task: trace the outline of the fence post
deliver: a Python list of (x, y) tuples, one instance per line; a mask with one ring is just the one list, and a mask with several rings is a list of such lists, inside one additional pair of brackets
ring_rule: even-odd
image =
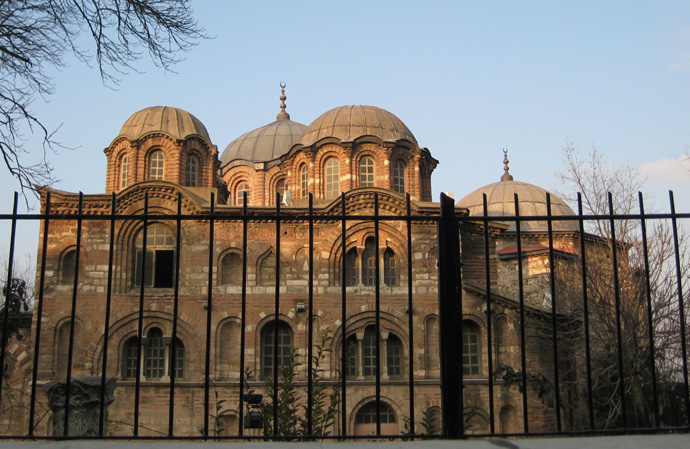
[(441, 198), (441, 217), (438, 228), (439, 268), (439, 311), (440, 333), (441, 388), (442, 396), (442, 425), (444, 438), (456, 439), (464, 436), (463, 408), (462, 351), (462, 297), (460, 275), (460, 251), (457, 219), (455, 215), (455, 203), (453, 199), (442, 193)]

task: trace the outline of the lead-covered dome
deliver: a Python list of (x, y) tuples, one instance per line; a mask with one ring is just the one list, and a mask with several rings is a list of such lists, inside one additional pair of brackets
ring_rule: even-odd
[(290, 116), (286, 111), (285, 83), (281, 83), (281, 111), (277, 116), (275, 121), (267, 125), (244, 134), (230, 143), (220, 157), (221, 173), (225, 172), (228, 167), (249, 162), (264, 162), (275, 161), (288, 152), (300, 139), (306, 127), (305, 125), (290, 120)]
[(385, 142), (395, 142), (399, 140), (406, 140), (417, 145), (415, 137), (406, 125), (395, 115), (383, 109), (374, 106), (354, 105), (348, 105), (335, 108), (322, 114), (308, 126), (299, 142), (302, 146), (309, 146), (325, 138), (335, 138), (343, 142), (350, 142), (362, 136), (374, 136)]
[[(483, 194), (487, 195), (487, 210), (488, 216), (497, 217), (515, 216), (515, 193), (518, 197), (521, 216), (547, 216), (547, 194), (550, 194), (551, 210), (552, 216), (575, 216), (573, 210), (559, 197), (538, 186), (524, 182), (514, 181), (512, 176), (508, 172), (507, 161), (506, 157), (505, 173), (499, 182), (487, 185), (474, 191), (463, 198), (457, 203), (457, 207), (468, 208), (470, 216), (483, 216)], [(576, 233), (579, 229), (578, 222), (573, 220), (561, 221), (556, 220), (552, 223), (554, 231), (571, 231)], [(521, 231), (544, 231), (548, 229), (547, 221), (522, 221)], [(510, 231), (516, 231), (516, 226), (514, 221), (507, 222)]]
[(185, 110), (173, 107), (160, 106), (146, 108), (139, 111), (130, 116), (121, 129), (118, 137), (126, 137), (130, 140), (137, 140), (146, 135), (152, 133), (161, 132), (169, 135), (175, 139), (183, 140), (190, 136), (197, 135), (210, 142), (210, 138), (206, 129), (202, 122), (193, 115)]
[(305, 125), (292, 121), (287, 118), (283, 118), (244, 134), (229, 144), (222, 154), (220, 159), (222, 167), (236, 160), (255, 162), (265, 162), (275, 160), (286, 153), (298, 142), (306, 127)]

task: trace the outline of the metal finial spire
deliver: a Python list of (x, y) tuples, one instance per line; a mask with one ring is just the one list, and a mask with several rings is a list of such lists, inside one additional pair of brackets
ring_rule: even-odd
[(504, 161), (503, 159), (504, 167), (504, 173), (501, 178), (501, 181), (511, 181), (513, 180), (513, 176), (509, 173), (509, 165), (508, 167), (509, 161), (507, 155), (507, 149), (503, 149), (504, 155)]
[(286, 84), (283, 82), (280, 83), (281, 91), (280, 99), (281, 101), (281, 111), (277, 116), (277, 120), (289, 120), (290, 118), (289, 114), (285, 111), (286, 107), (285, 101), (286, 99), (285, 90)]

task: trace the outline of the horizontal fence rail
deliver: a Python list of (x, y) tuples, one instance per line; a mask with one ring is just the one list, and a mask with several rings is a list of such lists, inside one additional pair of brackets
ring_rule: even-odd
[[(19, 439), (103, 438), (108, 439), (267, 439), (271, 440), (473, 438), (496, 436), (607, 434), (690, 430), (687, 333), (688, 248), (683, 226), (690, 214), (677, 213), (670, 193), (671, 213), (645, 213), (641, 194), (638, 213), (617, 213), (610, 194), (608, 214), (584, 215), (581, 199), (575, 215), (553, 215), (548, 195), (545, 215), (521, 215), (519, 197), (514, 198), (515, 216), (491, 216), (485, 196), (483, 214), (469, 216), (444, 194), (440, 204), (419, 206), (406, 197), (375, 192), (366, 198), (345, 194), (329, 203), (310, 201), (302, 207), (282, 205), (278, 195), (273, 208), (249, 206), (246, 195), (242, 206), (218, 205), (212, 194), (207, 206), (194, 208), (179, 193), (173, 202), (147, 194), (135, 205), (123, 204), (115, 194), (108, 200), (81, 195), (54, 200), (47, 191), (39, 214), (17, 214), (17, 194), (12, 214), (0, 214), (0, 222), (9, 223), (7, 271), (2, 273), (2, 330), (0, 358), (0, 437)], [(15, 277), (17, 226), (36, 220), (41, 225), (35, 279)]]

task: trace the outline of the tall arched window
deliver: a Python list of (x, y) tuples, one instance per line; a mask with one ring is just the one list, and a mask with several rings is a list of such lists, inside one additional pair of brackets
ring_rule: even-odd
[[(175, 379), (180, 379), (184, 377), (185, 373), (185, 362), (186, 350), (184, 345), (181, 340), (177, 339), (175, 343), (175, 348), (173, 356), (173, 365), (174, 375)], [(172, 353), (172, 344), (170, 347)]]
[(326, 161), (325, 168), (325, 199), (331, 199), (339, 197), (340, 189), (339, 161), (335, 158), (330, 158)]
[(198, 176), (199, 162), (197, 157), (193, 155), (190, 155), (187, 160), (186, 166), (185, 179), (185, 185), (188, 187), (197, 187), (198, 183)]
[(365, 330), (363, 342), (363, 352), (362, 356), (363, 366), (363, 376), (376, 376), (376, 351), (377, 337), (374, 326), (368, 326)]
[(237, 286), (242, 284), (242, 259), (240, 254), (236, 252), (230, 252), (223, 257), (221, 264), (221, 274), (220, 285), (232, 285)]
[(138, 348), (137, 341), (137, 337), (133, 337), (128, 339), (123, 348), (122, 361), (122, 376), (123, 380), (135, 379), (137, 372), (137, 361), (138, 353), (137, 355)]
[[(175, 245), (173, 236), (163, 226), (157, 225), (148, 226), (147, 233), (146, 258), (145, 271), (143, 274), (143, 282), (145, 286), (160, 288), (169, 288), (173, 286)], [(140, 286), (142, 282), (143, 244), (143, 230), (139, 232), (135, 242), (135, 264), (134, 277), (136, 286)]]
[(370, 237), (366, 239), (364, 251), (362, 255), (362, 283), (366, 286), (374, 286), (376, 282), (376, 255), (375, 242), (374, 238)]
[(374, 162), (372, 158), (368, 157), (365, 157), (360, 160), (359, 167), (359, 187), (374, 187)]
[(284, 195), (287, 188), (287, 183), (285, 178), (278, 180), (276, 183), (276, 191), (279, 196), (278, 198), (279, 202), (283, 202)]
[(402, 343), (396, 335), (389, 334), (386, 347), (387, 365), (387, 374), (391, 377), (398, 377), (402, 376), (403, 364), (403, 348)]
[(164, 171), (165, 157), (162, 151), (156, 150), (151, 153), (149, 159), (149, 180), (164, 180)]
[(480, 343), (480, 332), (477, 325), (470, 321), (463, 321), (462, 326), (462, 337), (463, 375), (466, 376), (479, 376), (481, 372), (481, 361), (480, 356), (481, 352)]
[(247, 199), (247, 203), (249, 206), (250, 200), (250, 187), (248, 182), (242, 182), (237, 185), (235, 195), (235, 205), (244, 205), (244, 194), (246, 191)]
[(392, 187), (395, 192), (403, 194), (405, 193), (405, 165), (403, 161), (397, 160), (393, 166)]
[(129, 156), (125, 155), (121, 158), (120, 167), (120, 189), (126, 188), (129, 184)]
[(157, 379), (163, 377), (165, 368), (165, 348), (162, 331), (156, 327), (148, 331), (145, 349), (144, 372), (144, 376), (149, 379)]
[(300, 198), (308, 198), (308, 169), (306, 164), (302, 164), (300, 171)]
[(353, 286), (357, 285), (358, 280), (357, 271), (357, 252), (355, 248), (353, 248), (346, 253), (345, 268), (345, 286)]
[(346, 339), (346, 358), (347, 363), (346, 367), (345, 372), (346, 377), (350, 378), (354, 378), (357, 374), (357, 339), (356, 335), (352, 335)]
[(390, 248), (387, 248), (384, 252), (384, 283), (390, 287), (397, 286), (399, 283), (397, 264), (394, 251)]
[(289, 361), (289, 357), (292, 346), (292, 332), (290, 326), (286, 323), (282, 321), (278, 321), (278, 345), (276, 349), (274, 339), (275, 325), (275, 321), (270, 321), (263, 328), (261, 334), (261, 372), (262, 378), (271, 378), (273, 374), (275, 348), (277, 351), (277, 358), (278, 366), (281, 367)]
[(72, 249), (64, 253), (61, 260), (60, 264), (60, 268), (58, 274), (58, 278), (59, 284), (64, 285), (73, 285), (76, 271), (76, 250)]

